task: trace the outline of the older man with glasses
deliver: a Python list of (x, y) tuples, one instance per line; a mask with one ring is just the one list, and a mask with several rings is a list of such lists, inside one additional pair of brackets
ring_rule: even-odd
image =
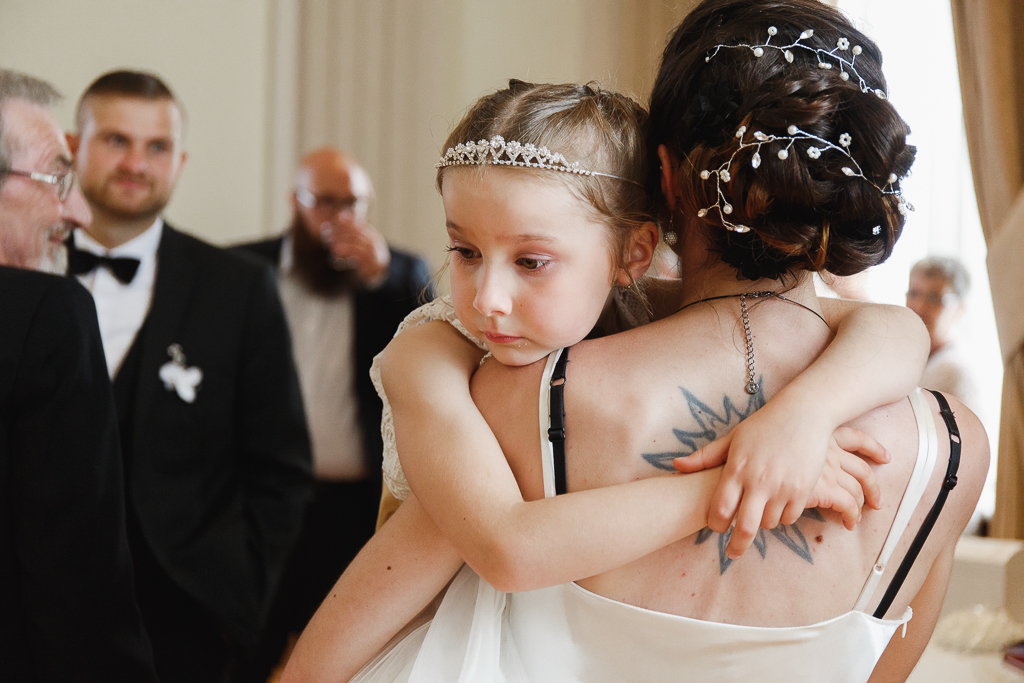
[(63, 134), (48, 107), (60, 97), (47, 83), (24, 74), (0, 69), (0, 389), (0, 659), (0, 679), (7, 681), (155, 681), (151, 651), (134, 597), (132, 571), (125, 530), (122, 471), (113, 398), (106, 372), (93, 303), (82, 287), (70, 280), (30, 271), (59, 269), (66, 232), (89, 223), (90, 213), (74, 184), (71, 155)]
[(980, 415), (985, 412), (980, 402), (976, 373), (973, 362), (956, 342), (957, 325), (966, 311), (966, 298), (970, 289), (970, 277), (964, 265), (956, 259), (947, 257), (930, 257), (916, 263), (911, 269), (905, 305), (920, 316), (928, 331), (931, 342), (930, 355), (920, 382), (921, 386), (949, 393), (955, 396)]

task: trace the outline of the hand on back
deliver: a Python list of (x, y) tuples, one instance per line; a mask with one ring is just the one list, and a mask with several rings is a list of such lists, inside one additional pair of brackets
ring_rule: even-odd
[(889, 462), (890, 455), (876, 440), (861, 431), (847, 427), (831, 428), (818, 423), (813, 415), (799, 420), (791, 410), (783, 416), (782, 409), (769, 402), (726, 435), (686, 457), (676, 459), (673, 464), (680, 472), (689, 473), (725, 464), (724, 471), (709, 508), (708, 527), (719, 533), (732, 532), (726, 553), (734, 559), (742, 555), (752, 542), (759, 528), (766, 529), (795, 522), (807, 507), (831, 508), (842, 515), (845, 527), (852, 529), (859, 520), (863, 504), (880, 509), (881, 495), (877, 480), (867, 461), (883, 464)]

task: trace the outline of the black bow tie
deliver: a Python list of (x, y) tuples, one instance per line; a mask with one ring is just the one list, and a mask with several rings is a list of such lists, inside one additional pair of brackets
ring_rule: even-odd
[(140, 264), (140, 259), (125, 257), (115, 257), (99, 255), (88, 251), (78, 249), (72, 243), (68, 248), (68, 273), (73, 276), (89, 273), (101, 266), (106, 268), (123, 284), (130, 284), (136, 273)]

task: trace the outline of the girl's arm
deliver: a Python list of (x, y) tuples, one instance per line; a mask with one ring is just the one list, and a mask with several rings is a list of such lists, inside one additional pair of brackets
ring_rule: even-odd
[(457, 549), (449, 543), (411, 495), (354, 559), (312, 618), (296, 644), (281, 678), (281, 683), (335, 683), (348, 680), (408, 623), (418, 615), (445, 586), (463, 563)]
[[(407, 499), (354, 559), (305, 628), (288, 661), (281, 683), (346, 682), (429, 604), (464, 563), (458, 547), (446, 540), (413, 494)], [(663, 524), (665, 538), (686, 536), (704, 523), (702, 516), (691, 508), (705, 509), (718, 476), (718, 469), (697, 475), (670, 475), (646, 480), (640, 495), (652, 498), (643, 514), (676, 518), (677, 522)], [(505, 571), (519, 562), (508, 557), (496, 563), (476, 561), (476, 565), (484, 567), (483, 579), (495, 579), (495, 588), (531, 587), (525, 573), (517, 575)], [(593, 532), (585, 515), (595, 510), (589, 500), (579, 507), (574, 527), (589, 537)], [(570, 564), (560, 569), (581, 578), (586, 573)], [(551, 552), (551, 544), (540, 538), (534, 540), (544, 552)], [(567, 495), (559, 499), (592, 498), (585, 493)], [(583, 561), (592, 565), (604, 560), (591, 556)], [(523, 561), (537, 563), (547, 559), (526, 557)], [(624, 510), (610, 514), (629, 514)], [(546, 586), (559, 580), (549, 579)], [(512, 552), (511, 546), (500, 552)]]
[[(726, 463), (708, 515), (709, 528), (724, 534), (736, 519), (727, 553), (736, 558), (750, 545), (758, 529), (794, 523), (805, 508), (807, 498), (818, 479), (828, 449), (836, 447), (832, 435), (838, 426), (876, 407), (895, 401), (909, 393), (917, 384), (927, 359), (930, 345), (928, 334), (920, 318), (906, 307), (827, 299), (820, 299), (829, 326), (837, 330), (835, 338), (817, 360), (761, 408), (724, 437), (674, 464), (680, 471), (692, 472)], [(859, 437), (846, 435), (850, 445)], [(777, 458), (779, 452), (791, 457)]]
[[(718, 478), (717, 470), (683, 477), (670, 475), (526, 502), (497, 441), (472, 400), (468, 383), (479, 361), (479, 352), (447, 323), (430, 323), (404, 331), (390, 343), (382, 359), (382, 379), (393, 411), (398, 448), (405, 474), (424, 509), (471, 567), (498, 590), (521, 591), (576, 580), (615, 568), (706, 527), (706, 507)], [(509, 414), (536, 414), (535, 393), (527, 406), (507, 405)], [(838, 506), (856, 515), (860, 504), (848, 493)], [(533, 374), (538, 391), (543, 362), (521, 370)]]

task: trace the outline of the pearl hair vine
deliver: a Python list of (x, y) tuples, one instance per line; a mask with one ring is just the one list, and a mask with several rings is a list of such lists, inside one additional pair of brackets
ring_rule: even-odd
[[(735, 133), (740, 145), (726, 161), (715, 170), (702, 170), (699, 175), (703, 181), (715, 176), (717, 195), (716, 203), (697, 212), (698, 217), (703, 218), (712, 210), (717, 210), (723, 225), (727, 230), (744, 234), (751, 229), (747, 226), (730, 222), (725, 218), (735, 210), (722, 191), (721, 184), (731, 182), (731, 166), (737, 155), (746, 148), (755, 148), (751, 160), (751, 166), (755, 169), (760, 167), (762, 160), (760, 152), (763, 145), (771, 143), (787, 143), (776, 154), (781, 161), (788, 159), (796, 141), (812, 141), (804, 151), (811, 160), (819, 159), (822, 153), (831, 150), (841, 153), (849, 159), (850, 165), (840, 168), (847, 177), (863, 179), (885, 195), (899, 196), (898, 210), (903, 216), (914, 207), (904, 198), (895, 173), (890, 173), (884, 185), (879, 185), (865, 176), (861, 168), (848, 150), (853, 139), (847, 132), (840, 135), (838, 145), (792, 125), (787, 128), (787, 136), (770, 135), (759, 131), (753, 131), (751, 140), (745, 140), (747, 126), (741, 126)], [(881, 234), (881, 226), (873, 226), (872, 235)]]
[(589, 170), (582, 167), (579, 162), (568, 162), (562, 154), (554, 152), (543, 146), (539, 147), (531, 143), (523, 144), (517, 141), (505, 141), (502, 136), (497, 135), (488, 140), (481, 140), (475, 143), (471, 141), (459, 144), (446, 150), (435, 168), (486, 164), (534, 168), (570, 173), (575, 175), (607, 177), (635, 184), (642, 187), (640, 183), (620, 176)]
[[(797, 40), (787, 45), (775, 45), (770, 42), (778, 33), (776, 26), (770, 26), (767, 31), (768, 37), (764, 43), (758, 45), (740, 44), (732, 45), (720, 44), (714, 47), (713, 51), (705, 57), (705, 62), (709, 62), (722, 49), (746, 48), (751, 50), (756, 58), (762, 57), (767, 49), (773, 49), (781, 52), (788, 63), (793, 63), (795, 58), (792, 50), (797, 49), (814, 54), (818, 61), (819, 69), (830, 70), (839, 65), (841, 80), (848, 81), (853, 75), (857, 80), (861, 91), (865, 93), (871, 92), (881, 99), (887, 99), (884, 91), (878, 88), (871, 88), (855, 68), (856, 58), (864, 51), (860, 45), (852, 45), (847, 37), (838, 38), (836, 47), (830, 50), (812, 47), (801, 42), (812, 37), (814, 33), (813, 29), (807, 29), (801, 32)], [(849, 60), (842, 54), (847, 52), (851, 54)]]

